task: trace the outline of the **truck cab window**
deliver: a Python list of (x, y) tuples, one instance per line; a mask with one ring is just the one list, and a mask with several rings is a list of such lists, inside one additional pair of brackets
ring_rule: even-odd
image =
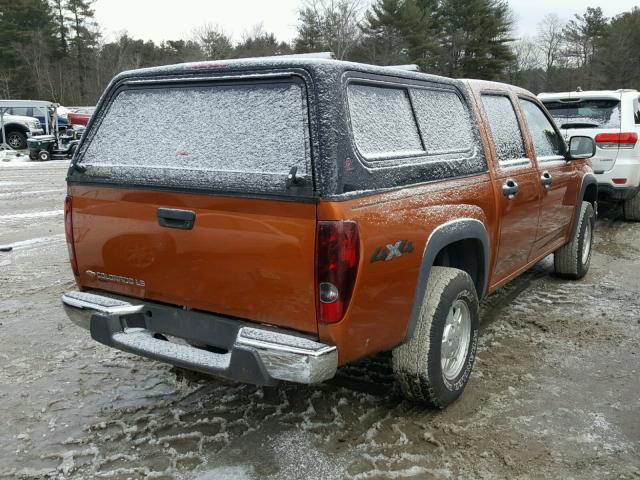
[(528, 126), (537, 158), (553, 157), (564, 156), (563, 140), (547, 117), (538, 105), (526, 99), (520, 99), (520, 104), (524, 113)]

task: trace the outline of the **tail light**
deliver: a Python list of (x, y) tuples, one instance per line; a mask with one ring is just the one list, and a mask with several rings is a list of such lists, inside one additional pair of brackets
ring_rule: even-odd
[(67, 195), (65, 199), (64, 208), (64, 215), (65, 233), (71, 267), (75, 276), (79, 276), (78, 266), (75, 251), (73, 231), (72, 208), (72, 196)]
[(356, 223), (343, 221), (319, 221), (317, 228), (316, 263), (316, 278), (318, 321), (327, 324), (339, 322), (344, 317), (350, 301), (355, 282), (358, 267), (360, 250), (358, 229)]
[(634, 132), (629, 133), (603, 133), (596, 135), (595, 140), (599, 147), (605, 149), (633, 149), (638, 141), (638, 134)]

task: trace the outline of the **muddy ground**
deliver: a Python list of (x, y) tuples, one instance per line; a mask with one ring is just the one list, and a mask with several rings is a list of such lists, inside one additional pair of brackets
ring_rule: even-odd
[(601, 210), (591, 271), (585, 279), (576, 283), (553, 277), (551, 257), (490, 297), (482, 306), (483, 334), (474, 374), (462, 399), (445, 411), (434, 411), (403, 401), (392, 379), (388, 357), (383, 356), (343, 368), (335, 380), (319, 386), (282, 385), (276, 388), (260, 388), (179, 372), (171, 367), (112, 350), (92, 341), (87, 333), (70, 324), (59, 307), (59, 294), (73, 287), (63, 232), (64, 161), (42, 164), (0, 165), (0, 244), (12, 244), (13, 251), (0, 256), (0, 478), (126, 479), (133, 478), (221, 480), (228, 479), (289, 479), (488, 478), (639, 479), (640, 471), (640, 225), (622, 222), (617, 209)]

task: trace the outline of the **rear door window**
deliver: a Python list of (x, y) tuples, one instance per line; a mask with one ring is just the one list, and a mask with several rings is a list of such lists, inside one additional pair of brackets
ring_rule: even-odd
[(613, 129), (620, 128), (620, 101), (616, 99), (565, 99), (567, 100), (549, 101), (544, 102), (547, 109), (561, 129), (598, 128), (609, 128)]
[(564, 159), (564, 154), (563, 139), (557, 132), (550, 121), (539, 106), (531, 101), (521, 98), (519, 101), (525, 116), (535, 151), (538, 160), (553, 159), (559, 157)]
[(525, 165), (530, 163), (525, 150), (523, 137), (513, 104), (508, 96), (489, 94), (483, 94), (481, 98), (494, 142), (500, 167), (505, 167)]
[(638, 97), (634, 99), (633, 107), (635, 124), (640, 127), (640, 97)]
[(449, 90), (427, 89), (410, 89), (418, 122), (427, 155), (462, 154), (471, 154), (476, 144), (469, 112), (459, 96), (454, 92)]
[(351, 124), (355, 143), (360, 153), (365, 159), (372, 161), (425, 154), (424, 150), (412, 110), (408, 92), (405, 88), (368, 85), (350, 83), (347, 88)]
[(272, 83), (249, 83), (144, 87), (123, 90), (114, 98), (81, 153), (80, 162), (87, 167), (86, 175), (123, 183), (175, 186), (217, 190), (286, 193), (286, 177), (293, 167), (297, 167), (297, 178), (307, 179), (306, 184), (311, 185), (311, 169), (306, 92), (303, 83), (283, 81)]

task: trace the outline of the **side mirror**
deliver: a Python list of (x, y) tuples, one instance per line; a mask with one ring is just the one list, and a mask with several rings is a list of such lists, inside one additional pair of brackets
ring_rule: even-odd
[(596, 152), (596, 146), (595, 142), (591, 137), (583, 136), (574, 136), (570, 138), (569, 145), (568, 159), (571, 160), (588, 159), (593, 157)]

